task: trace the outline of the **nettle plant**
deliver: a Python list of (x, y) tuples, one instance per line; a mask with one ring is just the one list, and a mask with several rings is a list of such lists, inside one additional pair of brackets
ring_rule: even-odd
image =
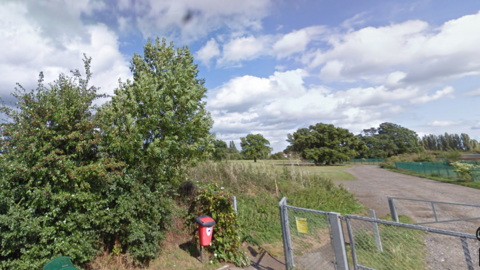
[(218, 184), (207, 184), (204, 188), (200, 188), (197, 195), (190, 204), (186, 225), (191, 227), (194, 238), (194, 243), (198, 244), (198, 231), (193, 229), (198, 227), (195, 221), (195, 217), (202, 215), (210, 215), (215, 221), (211, 245), (204, 248), (212, 254), (214, 259), (221, 262), (230, 261), (238, 266), (246, 266), (250, 264), (250, 260), (240, 248), (242, 243), (238, 230), (236, 215), (231, 202), (232, 195), (223, 188), (219, 187)]
[(0, 196), (0, 269), (38, 269), (50, 259), (58, 255), (69, 255), (76, 263), (82, 263), (91, 259), (98, 251), (99, 232), (106, 214), (107, 202), (102, 194), (114, 175), (111, 171), (119, 165), (99, 156), (98, 146), (101, 142), (101, 135), (96, 129), (97, 125), (96, 118), (92, 113), (95, 108), (91, 103), (99, 97), (94, 87), (87, 87), (90, 76), (90, 59), (84, 59), (87, 78), (83, 80), (78, 70), (73, 73), (73, 78), (63, 75), (47, 88), (43, 83), (43, 73), (40, 74), (36, 91), (27, 92), (20, 84), (13, 94), (17, 101), (14, 107), (3, 105), (0, 110), (9, 118), (9, 122), (0, 124), (1, 129)]

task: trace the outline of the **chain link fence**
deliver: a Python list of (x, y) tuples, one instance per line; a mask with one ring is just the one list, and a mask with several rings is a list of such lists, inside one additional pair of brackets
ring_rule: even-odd
[(341, 226), (338, 218), (338, 214), (296, 207), (287, 205), (285, 197), (280, 202), (280, 208), (286, 263), (287, 269), (300, 269), (304, 270), (319, 269), (336, 269), (337, 260), (335, 252), (344, 252), (344, 250), (340, 250), (338, 245), (334, 246), (332, 233), (339, 233)]
[[(414, 270), (427, 269), (470, 269), (480, 269), (478, 260), (479, 256), (478, 251), (480, 247), (479, 242), (474, 235), (464, 233), (419, 226), (411, 224), (407, 224), (350, 215), (346, 215), (342, 218), (346, 221), (350, 242), (348, 249), (350, 254), (350, 263), (354, 269), (410, 269)], [(374, 231), (378, 229), (378, 235)]]
[(306, 211), (294, 208), (289, 208), (289, 221), (291, 240), (295, 265), (295, 269), (313, 269), (317, 268), (324, 269), (334, 269), (334, 262), (335, 260), (331, 237), (331, 233), (329, 224), (328, 215), (324, 214)]
[(420, 225), (425, 225), (448, 230), (459, 231), (467, 233), (475, 233), (476, 229), (480, 224), (480, 205), (439, 201), (416, 199), (411, 198), (391, 197), (389, 195), (388, 200), (392, 220), (398, 221), (398, 216), (402, 214), (408, 216), (410, 215), (409, 209), (415, 209), (418, 214), (415, 218), (415, 224)]
[[(408, 170), (427, 175), (437, 176), (441, 176), (449, 178), (462, 180), (462, 176), (458, 173), (454, 171), (455, 169), (453, 166), (449, 165), (444, 162), (395, 162), (396, 169), (401, 169)], [(480, 170), (470, 169), (471, 181), (480, 181)]]
[(280, 201), (280, 208), (286, 265), (286, 269), (337, 269), (341, 270), (350, 269), (390, 270), (419, 269), (470, 269), (468, 270), (479, 269), (479, 254), (480, 244), (475, 235), (471, 234), (379, 219), (375, 218), (373, 211), (370, 218), (352, 215), (341, 216), (341, 214), (301, 208), (287, 205), (286, 197)]

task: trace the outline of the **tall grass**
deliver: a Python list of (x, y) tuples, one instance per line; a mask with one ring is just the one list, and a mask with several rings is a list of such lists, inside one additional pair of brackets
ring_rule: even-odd
[(238, 221), (244, 240), (254, 244), (281, 242), (281, 229), (278, 202), (282, 197), (287, 197), (290, 205), (326, 211), (335, 211), (343, 214), (364, 212), (363, 206), (356, 202), (352, 194), (342, 187), (338, 187), (329, 179), (320, 177), (296, 166), (284, 166), (280, 169), (274, 165), (264, 163), (263, 166), (258, 164), (223, 162), (205, 162), (188, 170), (189, 180), (197, 184), (217, 183), (237, 196), (238, 212)]

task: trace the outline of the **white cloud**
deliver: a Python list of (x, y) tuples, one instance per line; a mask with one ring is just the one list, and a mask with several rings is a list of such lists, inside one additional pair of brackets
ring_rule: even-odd
[[(298, 69), (282, 72), (278, 71), (266, 78), (251, 76), (243, 76), (234, 78), (218, 88), (213, 90), (214, 95), (208, 100), (208, 108), (211, 112), (215, 122), (213, 130), (221, 134), (229, 134), (229, 136), (252, 133), (254, 129), (263, 134), (268, 138), (277, 142), (276, 149), (282, 149), (286, 146), (284, 142), (286, 134), (294, 131), (298, 128), (321, 122), (333, 124), (348, 128), (353, 132), (358, 132), (366, 127), (378, 125), (392, 117), (402, 113), (409, 107), (410, 101), (422, 93), (418, 88), (410, 87), (391, 89), (381, 85), (374, 87), (355, 87), (340, 91), (321, 85), (304, 86), (304, 79), (309, 74), (304, 70)], [(273, 134), (274, 131), (283, 131), (282, 135), (278, 137), (268, 137), (264, 134)]]
[(278, 58), (284, 58), (289, 56), (295, 53), (305, 52), (307, 46), (312, 39), (317, 39), (319, 34), (323, 33), (325, 31), (325, 27), (319, 26), (313, 26), (294, 31), (287, 34), (280, 38), (273, 46), (273, 50)]
[(454, 97), (453, 93), (455, 92), (454, 88), (450, 86), (446, 86), (444, 89), (436, 91), (433, 95), (425, 95), (413, 98), (411, 101), (412, 104), (426, 103), (429, 102), (443, 98), (452, 98)]
[(442, 121), (438, 120), (434, 120), (436, 121), (432, 121), (428, 123), (427, 124), (427, 125), (437, 127), (443, 127), (457, 125), (461, 124), (463, 122), (457, 121), (452, 121), (444, 120)]
[(397, 71), (403, 74), (402, 82), (411, 83), (431, 83), (474, 74), (480, 74), (480, 35), (478, 34), (480, 22), (480, 12), (446, 22), (439, 28), (432, 28), (426, 22), (418, 20), (411, 21), (379, 27), (366, 27), (356, 31), (348, 30), (347, 32), (331, 34), (323, 40), (328, 43), (327, 49), (317, 49), (306, 54), (302, 57), (302, 61), (310, 69), (320, 67), (320, 77), (327, 81), (337, 81), (346, 80), (355, 81), (362, 80), (371, 81), (379, 76), (387, 77), (391, 73)]
[(217, 65), (222, 66), (232, 65), (241, 61), (252, 60), (267, 52), (268, 44), (271, 40), (269, 36), (262, 36), (258, 38), (253, 36), (244, 37), (236, 38), (227, 43), (223, 45), (223, 54), (221, 58), (217, 60)]
[(480, 122), (478, 122), (473, 126), (470, 128), (473, 130), (479, 130), (480, 128)]
[[(261, 29), (261, 19), (268, 15), (272, 5), (271, 0), (249, 0), (241, 1), (227, 0), (223, 1), (211, 0), (168, 0), (164, 1), (148, 0), (140, 0), (138, 1), (123, 1), (118, 4), (118, 8), (128, 12), (136, 18), (136, 24), (145, 38), (154, 36), (160, 32), (167, 33), (176, 33), (184, 40), (194, 40), (206, 36), (209, 32), (214, 31), (222, 27), (226, 27), (233, 31), (247, 29), (257, 30)], [(185, 22), (184, 18), (190, 12), (190, 20)]]
[(196, 54), (196, 58), (201, 61), (204, 65), (209, 66), (210, 60), (215, 57), (219, 55), (220, 55), (220, 50), (218, 44), (215, 40), (214, 38), (211, 38), (202, 48), (198, 50)]
[(114, 88), (118, 86), (119, 76), (124, 80), (131, 77), (127, 62), (119, 50), (117, 36), (103, 24), (84, 26), (80, 23), (80, 12), (71, 11), (77, 9), (83, 9), (75, 4), (69, 6), (72, 16), (69, 20), (81, 30), (77, 31), (64, 31), (61, 38), (49, 36), (45, 29), (49, 22), (42, 21), (41, 17), (32, 16), (28, 6), (22, 3), (2, 3), (0, 7), (0, 75), (0, 86), (2, 98), (8, 98), (17, 82), (21, 84), (28, 90), (36, 87), (39, 72), (43, 70), (45, 77), (45, 82), (50, 82), (58, 78), (59, 73), (70, 74), (70, 70), (78, 69), (84, 75), (82, 59), (84, 53), (93, 59), (91, 70), (93, 74), (91, 84), (102, 88), (99, 92), (112, 94)]
[(477, 89), (466, 93), (465, 92), (464, 96), (471, 97), (473, 97), (480, 96), (480, 88)]

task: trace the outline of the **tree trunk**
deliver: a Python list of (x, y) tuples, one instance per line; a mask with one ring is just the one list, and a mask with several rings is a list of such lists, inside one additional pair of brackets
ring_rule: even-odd
[(257, 162), (257, 160), (255, 156), (254, 158), (254, 162)]

